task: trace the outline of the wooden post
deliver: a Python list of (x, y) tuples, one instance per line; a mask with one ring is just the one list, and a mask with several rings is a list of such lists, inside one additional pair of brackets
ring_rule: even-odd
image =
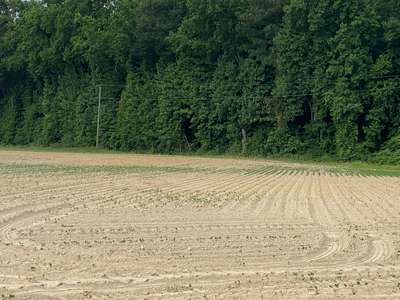
[(96, 142), (96, 148), (100, 147), (99, 146), (100, 127), (100, 122), (101, 104), (102, 91), (102, 87), (103, 86), (99, 85), (98, 103), (97, 121), (97, 125)]

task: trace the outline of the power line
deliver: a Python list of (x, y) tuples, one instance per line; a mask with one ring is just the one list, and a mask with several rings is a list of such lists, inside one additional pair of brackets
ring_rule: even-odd
[[(290, 94), (278, 96), (268, 96), (268, 98), (280, 98), (301, 97), (318, 95), (320, 93), (316, 92), (314, 93), (294, 94)], [(375, 77), (371, 77), (371, 79), (395, 79), (399, 80), (400, 78), (400, 74), (398, 75), (392, 75)], [(198, 100), (202, 99), (206, 100), (211, 98), (209, 97), (201, 97), (195, 96), (197, 97), (189, 98), (174, 98), (174, 100), (192, 100), (196, 99)], [(30, 100), (36, 98), (41, 97), (41, 95), (37, 95), (35, 96), (28, 96), (21, 97), (19, 96), (13, 98), (15, 99), (26, 100)], [(96, 86), (95, 85), (96, 91), (98, 86), (100, 86), (100, 85), (104, 87), (108, 86), (110, 87), (114, 86), (119, 87), (126, 87), (126, 85), (112, 84), (101, 84)], [(109, 100), (119, 100), (122, 98), (120, 97), (106, 97), (102, 96), (102, 99)], [(370, 87), (372, 88), (358, 89), (350, 89), (348, 90), (354, 91), (371, 90), (375, 87)], [(146, 99), (153, 100), (159, 100), (160, 98), (161, 97), (152, 98), (146, 97)], [(376, 89), (381, 90), (385, 90), (385, 88), (384, 87), (380, 88), (379, 87)], [(96, 97), (93, 97), (93, 99), (98, 99), (97, 95)], [(333, 80), (331, 81), (337, 81), (337, 79)], [(6, 95), (3, 99), (8, 97)]]
[[(323, 95), (324, 96), (332, 92), (333, 91), (327, 91), (323, 92), (306, 93), (298, 94), (290, 94), (277, 96), (271, 95), (265, 96), (261, 98), (275, 99), (294, 98), (298, 98), (310, 96), (319, 96)], [(379, 88), (350, 89), (349, 91), (353, 92), (366, 93), (372, 93), (374, 90), (379, 91), (392, 91), (397, 89), (385, 87)], [(212, 100), (214, 97), (200, 97), (196, 96), (192, 98), (179, 98), (175, 97), (171, 99), (171, 98), (167, 97), (168, 100), (178, 101), (178, 100), (182, 101), (205, 100)], [(160, 97), (139, 97), (135, 99), (157, 100), (160, 100)], [(108, 97), (104, 97), (101, 99), (112, 100), (121, 100), (121, 98)], [(239, 98), (243, 97), (249, 99), (260, 99), (256, 96), (250, 97), (239, 96)]]
[[(396, 78), (400, 78), (400, 74), (392, 74), (388, 75), (384, 75), (376, 76), (370, 75), (363, 79), (385, 79)], [(101, 86), (120, 87), (126, 87), (126, 84), (121, 84), (103, 83), (98, 83), (94, 86), (103, 85)], [(302, 76), (296, 79), (302, 80), (317, 79), (321, 80), (321, 76)], [(331, 79), (325, 79), (325, 81), (335, 81), (335, 82), (339, 79), (337, 78), (333, 78)], [(275, 80), (271, 80), (273, 81), (268, 81), (264, 83), (275, 83)], [(351, 78), (341, 76), (343, 77), (342, 78), (350, 79)]]
[(111, 87), (126, 87), (126, 83), (125, 85), (119, 84), (108, 84), (98, 83), (100, 84), (96, 84), (96, 86), (99, 86), (108, 87), (106, 86)]
[[(393, 75), (375, 76), (368, 76), (361, 80), (371, 80), (392, 79), (400, 79), (400, 74), (391, 74)], [(291, 81), (296, 82), (301, 80), (304, 85), (304, 81), (317, 80), (321, 80), (323, 79), (319, 76), (302, 76), (298, 78), (294, 78), (296, 79)], [(101, 85), (105, 87), (115, 87), (126, 88), (127, 84), (124, 85), (120, 84), (110, 84), (106, 83), (108, 84), (98, 84), (95, 86)], [(262, 86), (274, 87), (276, 84), (276, 80), (271, 80), (273, 81), (267, 81), (263, 83), (262, 82)], [(338, 81), (338, 78), (326, 79), (326, 78), (322, 80), (325, 82), (334, 82), (334, 83)], [(340, 77), (349, 80), (352, 78), (344, 77)]]

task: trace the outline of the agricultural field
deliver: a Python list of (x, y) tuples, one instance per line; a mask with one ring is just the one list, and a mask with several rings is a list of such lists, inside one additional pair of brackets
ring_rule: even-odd
[(400, 299), (400, 177), (390, 176), (311, 164), (289, 163), (261, 160), (113, 154), (54, 153), (21, 151), (0, 151), (0, 294), (3, 299), (254, 299)]

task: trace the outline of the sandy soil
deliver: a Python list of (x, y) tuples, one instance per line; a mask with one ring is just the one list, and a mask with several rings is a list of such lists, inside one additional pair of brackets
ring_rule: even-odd
[[(0, 294), (3, 299), (252, 299), (400, 299), (400, 178), (351, 176), (287, 165), (280, 167), (276, 162), (244, 160), (134, 155), (44, 153), (0, 151)], [(37, 168), (41, 164), (59, 166), (127, 165), (161, 167), (136, 170), (94, 170)]]

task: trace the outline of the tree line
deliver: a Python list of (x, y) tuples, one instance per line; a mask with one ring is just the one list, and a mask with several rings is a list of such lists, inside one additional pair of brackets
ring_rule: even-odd
[(90, 146), (96, 143), (98, 87), (102, 86), (100, 142), (103, 148), (171, 153), (193, 151), (263, 155), (307, 154), (332, 156), (345, 160), (369, 158), (384, 162), (400, 162), (400, 1), (396, 0), (79, 0), (46, 0), (40, 1), (0, 0), (0, 144)]

